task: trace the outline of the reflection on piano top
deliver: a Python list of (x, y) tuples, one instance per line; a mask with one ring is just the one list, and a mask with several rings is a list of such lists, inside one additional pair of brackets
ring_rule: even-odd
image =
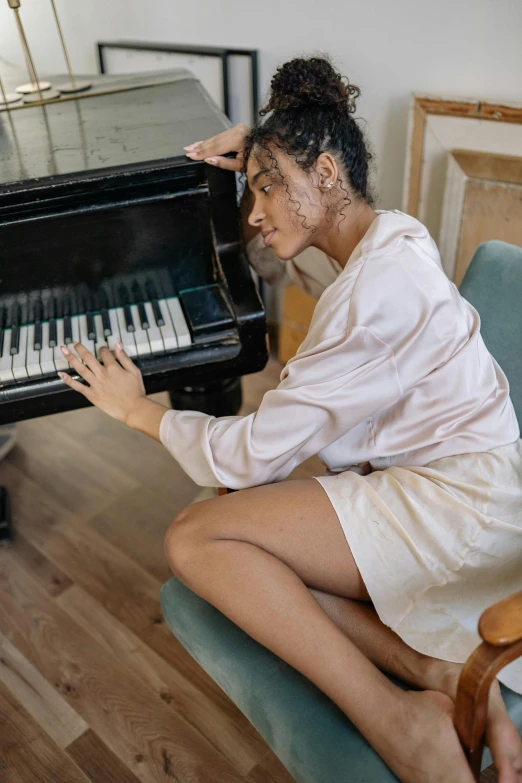
[[(136, 75), (88, 77), (95, 83), (91, 91), (44, 105), (28, 106), (0, 112), (0, 195), (15, 183), (82, 172), (92, 172), (114, 167), (158, 160), (186, 160), (183, 147), (195, 141), (223, 131), (230, 123), (190, 72), (184, 69)], [(8, 91), (23, 79), (23, 71), (11, 70), (3, 80)]]

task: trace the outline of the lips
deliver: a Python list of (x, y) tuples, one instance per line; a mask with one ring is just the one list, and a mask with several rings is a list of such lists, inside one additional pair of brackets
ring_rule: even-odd
[(273, 230), (265, 232), (262, 232), (263, 239), (264, 245), (268, 247), (269, 246), (274, 235), (277, 229), (273, 229)]

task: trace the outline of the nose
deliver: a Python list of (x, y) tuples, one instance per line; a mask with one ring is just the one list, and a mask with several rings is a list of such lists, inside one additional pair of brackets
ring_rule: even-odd
[(248, 222), (251, 226), (256, 227), (260, 225), (267, 215), (257, 206), (257, 199), (248, 217)]

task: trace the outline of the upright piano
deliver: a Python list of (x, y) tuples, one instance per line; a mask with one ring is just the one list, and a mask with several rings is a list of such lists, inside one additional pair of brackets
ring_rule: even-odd
[(185, 158), (183, 146), (226, 130), (231, 125), (190, 71), (181, 70), (128, 77), (98, 76), (90, 92), (42, 105), (33, 105), (0, 112), (0, 424), (61, 412), (90, 404), (57, 378), (57, 370), (69, 371), (59, 346), (79, 340), (95, 353), (119, 338), (142, 371), (147, 393), (169, 390), (174, 407), (201, 410), (217, 415), (235, 414), (241, 402), (239, 376), (262, 369), (267, 360), (265, 315), (242, 245), (238, 215), (235, 174)]

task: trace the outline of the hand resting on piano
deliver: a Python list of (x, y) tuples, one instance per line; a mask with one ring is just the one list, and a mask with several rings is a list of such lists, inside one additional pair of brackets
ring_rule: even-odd
[(100, 349), (100, 358), (103, 364), (86, 348), (80, 343), (73, 344), (77, 355), (62, 345), (61, 352), (73, 369), (88, 385), (83, 384), (64, 372), (58, 372), (59, 376), (64, 383), (87, 398), (90, 402), (112, 417), (142, 432), (159, 441), (159, 431), (161, 420), (167, 408), (162, 405), (147, 398), (141, 372), (125, 351), (120, 340), (116, 340), (114, 355), (105, 346)]

